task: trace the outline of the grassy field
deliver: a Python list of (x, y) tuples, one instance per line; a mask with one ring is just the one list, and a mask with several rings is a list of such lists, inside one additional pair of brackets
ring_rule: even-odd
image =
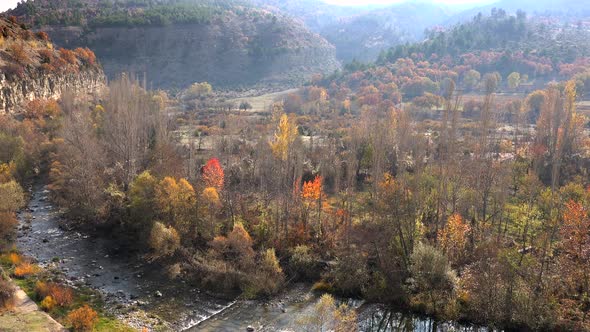
[(254, 97), (247, 97), (231, 99), (228, 101), (234, 103), (238, 106), (244, 101), (249, 103), (253, 106), (250, 112), (267, 112), (269, 107), (278, 99), (284, 96), (297, 91), (297, 89), (291, 89), (278, 92), (267, 94), (262, 95)]

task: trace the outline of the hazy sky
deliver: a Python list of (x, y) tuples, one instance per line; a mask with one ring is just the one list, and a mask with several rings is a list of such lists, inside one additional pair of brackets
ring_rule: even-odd
[(19, 1), (20, 0), (0, 0), (0, 11), (4, 11), (15, 7)]

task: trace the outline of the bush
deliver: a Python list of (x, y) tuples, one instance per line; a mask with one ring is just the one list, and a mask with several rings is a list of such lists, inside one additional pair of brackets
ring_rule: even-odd
[(22, 257), (18, 254), (13, 252), (9, 254), (9, 259), (11, 263), (11, 264), (15, 265), (19, 265), (22, 261)]
[(36, 282), (35, 291), (38, 300), (43, 299), (44, 301), (47, 297), (51, 297), (54, 302), (58, 305), (63, 307), (71, 305), (73, 302), (73, 291), (68, 287), (62, 286), (58, 284), (54, 283), (47, 283), (38, 281), (40, 282)]
[(261, 254), (261, 258), (257, 267), (254, 277), (250, 280), (250, 284), (247, 289), (247, 293), (258, 296), (267, 296), (275, 294), (278, 292), (284, 281), (284, 275), (277, 258), (274, 249), (268, 249)]
[(0, 278), (0, 308), (7, 309), (12, 307), (14, 303), (14, 295), (15, 289), (13, 285), (7, 280), (3, 279), (5, 278)]
[(68, 314), (67, 319), (71, 326), (74, 331), (92, 331), (98, 321), (98, 315), (96, 311), (95, 311), (87, 305), (85, 305), (75, 310), (74, 310)]
[(290, 266), (294, 273), (296, 273), (299, 278), (309, 280), (317, 279), (320, 274), (320, 270), (317, 265), (317, 260), (311, 251), (310, 248), (304, 245), (299, 245), (292, 250), (292, 254), (289, 262)]
[(154, 251), (154, 255), (156, 258), (168, 256), (174, 254), (180, 245), (180, 239), (178, 234), (176, 230), (171, 226), (167, 227), (163, 224), (159, 222), (156, 222), (153, 227), (151, 232), (150, 239), (150, 245)]
[(333, 285), (327, 282), (323, 281), (319, 281), (315, 283), (314, 283), (312, 287), (312, 289), (314, 292), (325, 293), (332, 293), (334, 292), (334, 288)]
[(21, 79), (25, 77), (25, 69), (22, 65), (14, 63), (9, 63), (9, 64), (3, 67), (2, 69), (7, 77), (11, 79)]
[(51, 311), (57, 304), (55, 300), (50, 296), (46, 296), (43, 300), (40, 305), (41, 309), (47, 312)]
[(24, 46), (22, 43), (14, 43), (14, 44), (10, 46), (9, 51), (10, 53), (13, 57), (15, 61), (21, 65), (27, 65), (30, 63), (30, 59)]
[(36, 274), (39, 270), (39, 268), (35, 265), (27, 262), (23, 262), (16, 266), (16, 267), (14, 271), (14, 276), (18, 278), (23, 278)]

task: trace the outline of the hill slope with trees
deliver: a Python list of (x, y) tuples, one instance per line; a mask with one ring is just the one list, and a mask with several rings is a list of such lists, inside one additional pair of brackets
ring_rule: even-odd
[(105, 83), (104, 74), (93, 52), (86, 48), (78, 48), (72, 50), (55, 47), (46, 32), (34, 32), (29, 30), (14, 17), (7, 18), (0, 18), (0, 114), (7, 112), (17, 112), (26, 102), (36, 98), (59, 98), (65, 92), (74, 93), (80, 95), (97, 92)]
[(22, 19), (30, 25), (47, 31), (58, 44), (70, 47), (88, 47), (94, 50), (101, 61), (107, 75), (111, 78), (123, 71), (146, 75), (148, 83), (155, 87), (170, 88), (182, 88), (199, 81), (208, 81), (218, 88), (239, 88), (262, 84), (279, 88), (299, 84), (314, 74), (330, 72), (338, 68), (334, 48), (320, 36), (310, 31), (302, 24), (279, 14), (255, 8), (246, 3), (219, 0), (205, 1), (117, 1), (113, 2), (68, 0), (54, 1), (33, 0), (22, 3), (9, 13)]

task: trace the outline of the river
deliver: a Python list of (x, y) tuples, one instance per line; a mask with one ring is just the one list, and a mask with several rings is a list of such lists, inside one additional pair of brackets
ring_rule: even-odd
[[(48, 200), (48, 189), (36, 186), (26, 209), (19, 213), (19, 225), (17, 248), (24, 254), (37, 260), (40, 266), (56, 268), (63, 272), (67, 282), (73, 285), (84, 285), (100, 290), (109, 308), (119, 308), (113, 312), (128, 321), (138, 312), (153, 314), (161, 318), (174, 331), (245, 331), (249, 326), (258, 331), (299, 331), (303, 329), (301, 320), (311, 313), (318, 297), (310, 291), (308, 285), (294, 285), (277, 298), (267, 301), (230, 300), (221, 298), (189, 286), (181, 281), (169, 281), (165, 271), (157, 266), (145, 263), (142, 259), (126, 252), (113, 239), (102, 237), (93, 237), (74, 231), (62, 229), (59, 222), (61, 217)], [(359, 309), (361, 331), (488, 331), (488, 329), (449, 323), (436, 324), (430, 319), (392, 312), (379, 305), (365, 305), (361, 301), (347, 300), (351, 306)]]

